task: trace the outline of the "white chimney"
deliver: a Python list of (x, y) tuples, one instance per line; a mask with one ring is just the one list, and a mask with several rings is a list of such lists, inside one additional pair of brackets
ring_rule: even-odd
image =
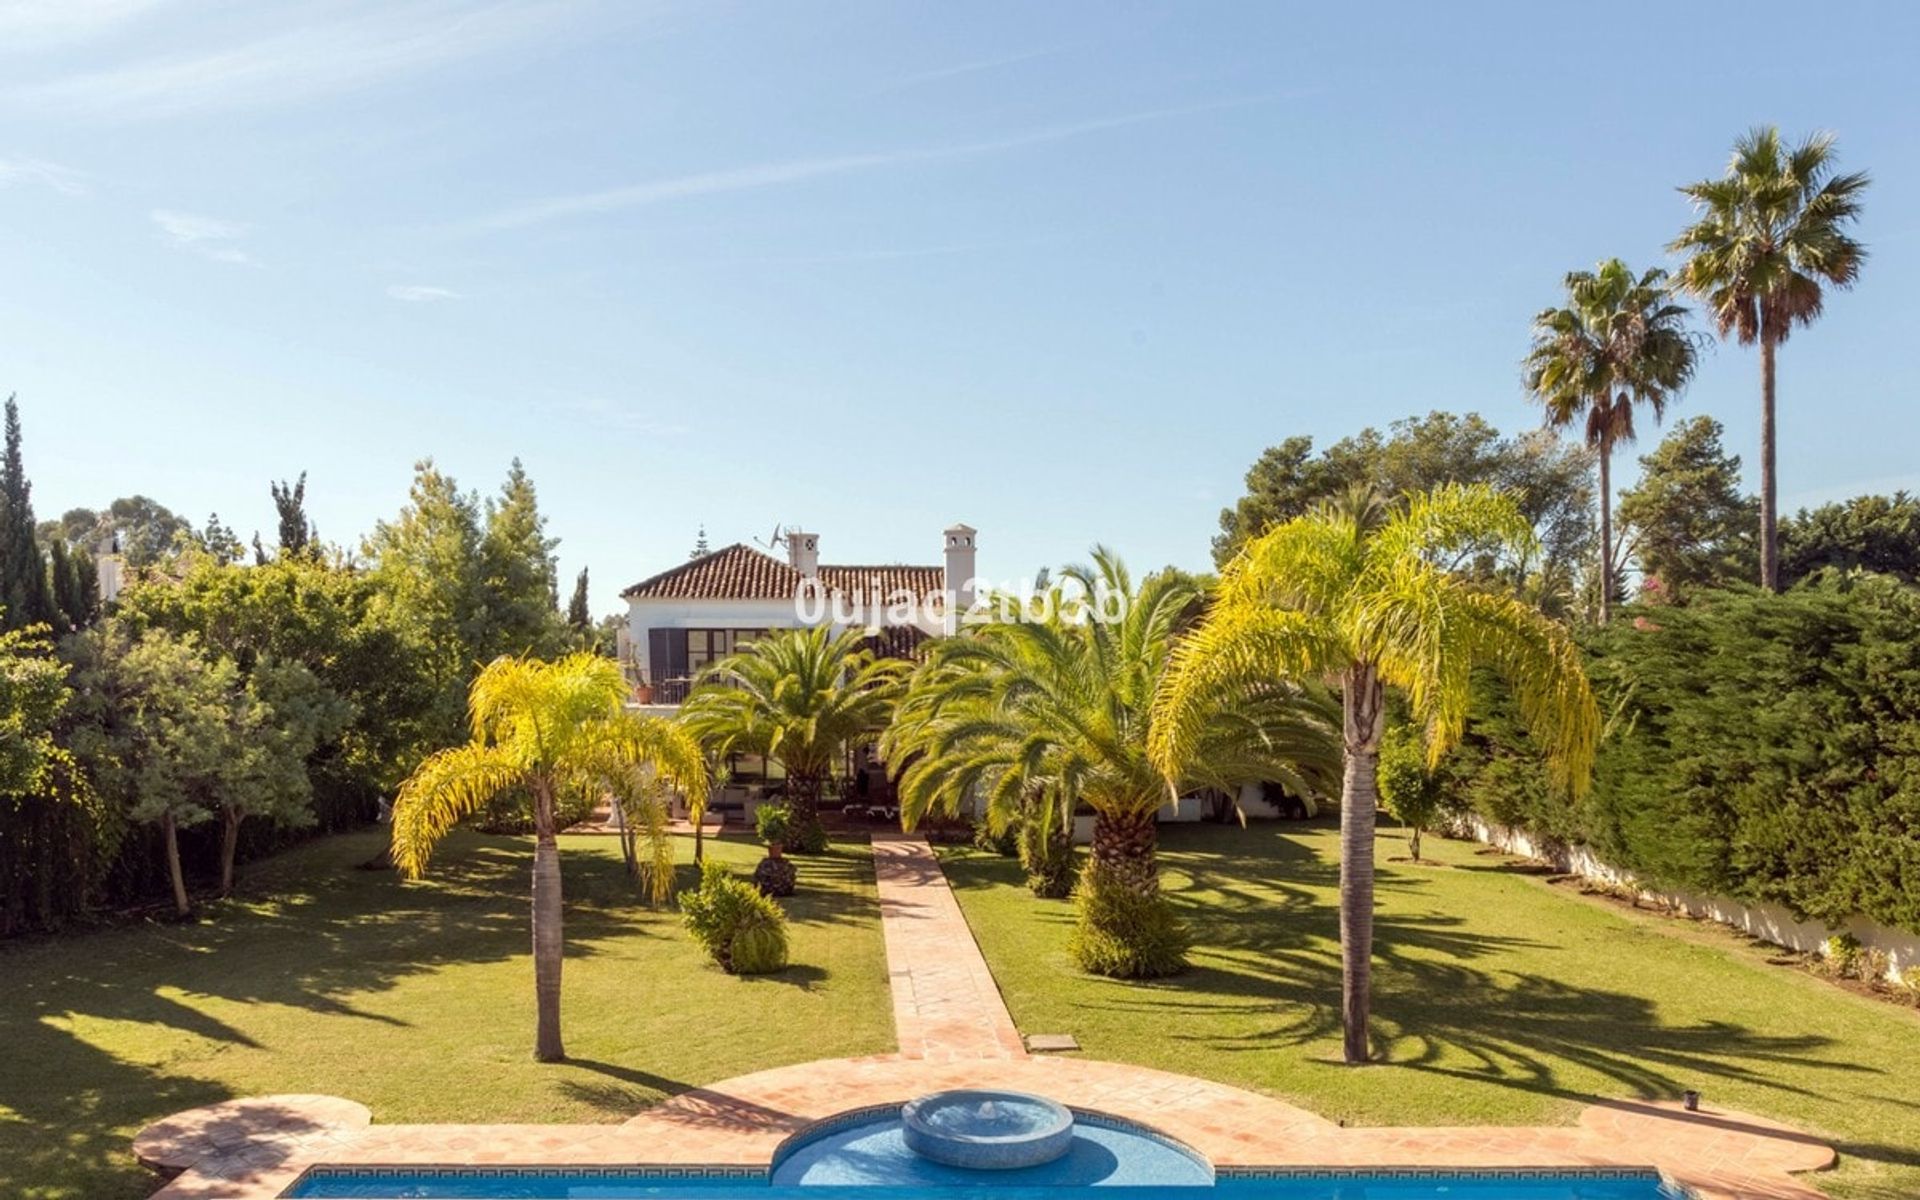
[(813, 577), (818, 574), (818, 534), (790, 530), (785, 535), (790, 565), (804, 577)]
[(945, 590), (951, 598), (953, 607), (947, 622), (949, 633), (957, 628), (956, 617), (963, 615), (971, 606), (975, 597), (977, 529), (960, 522), (944, 530), (945, 556), (944, 560)]

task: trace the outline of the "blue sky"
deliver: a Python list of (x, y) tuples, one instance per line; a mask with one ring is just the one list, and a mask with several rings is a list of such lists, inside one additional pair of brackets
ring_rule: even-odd
[[(199, 521), (212, 509), (245, 534), (272, 526), (267, 480), (310, 471), (309, 506), (325, 537), (352, 541), (402, 504), (413, 461), (429, 454), (467, 485), (492, 490), (516, 454), (535, 477), (568, 574), (589, 562), (602, 611), (624, 584), (683, 559), (701, 523), (715, 544), (764, 536), (777, 521), (817, 529), (827, 561), (937, 561), (940, 528), (957, 519), (980, 527), (982, 573), (1004, 579), (1111, 542), (1137, 565), (1204, 565), (1217, 514), (1261, 448), (1295, 432), (1334, 438), (1428, 408), (1480, 411), (1505, 429), (1534, 424), (1518, 382), (1530, 313), (1555, 299), (1561, 274), (1613, 254), (1651, 265), (1688, 214), (1673, 185), (1719, 171), (1733, 136), (1754, 122), (1836, 130), (1847, 165), (1870, 168), (1864, 280), (1781, 353), (1782, 505), (1920, 485), (1920, 424), (1912, 417), (1920, 338), (1920, 91), (1911, 68), (1920, 8), (1748, 5), (1740, 21), (1700, 6), (1137, 4), (642, 4), (555, 0), (423, 0), (309, 5), (130, 0), (0, 2), (0, 390), (20, 393), (40, 515), (143, 491)], [(1752, 461), (1758, 369), (1751, 351), (1720, 346), (1676, 414), (1713, 413)]]

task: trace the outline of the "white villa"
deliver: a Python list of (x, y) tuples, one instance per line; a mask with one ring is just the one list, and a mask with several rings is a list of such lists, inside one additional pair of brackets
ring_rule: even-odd
[(951, 631), (955, 611), (963, 611), (974, 595), (977, 530), (959, 523), (943, 531), (944, 553), (941, 565), (833, 565), (820, 563), (819, 534), (794, 530), (785, 533), (786, 561), (743, 543), (730, 545), (638, 582), (620, 593), (630, 606), (620, 654), (644, 706), (677, 706), (702, 668), (764, 631), (832, 624), (837, 628), (875, 627), (874, 646), (881, 654), (908, 658), (922, 641)]
[[(976, 594), (977, 529), (959, 522), (944, 530), (941, 565), (833, 565), (820, 563), (818, 534), (794, 529), (784, 533), (785, 560), (743, 543), (732, 544), (640, 581), (620, 593), (630, 606), (618, 653), (635, 687), (636, 706), (663, 714), (677, 710), (702, 668), (766, 631), (819, 626), (872, 628), (873, 649), (885, 656), (911, 658), (925, 640), (950, 634)], [(778, 766), (750, 755), (737, 755), (729, 765), (730, 784), (717, 788), (710, 809), (751, 811), (763, 792), (780, 781)], [(844, 769), (862, 797), (886, 804), (892, 788), (865, 748), (856, 748)], [(1248, 816), (1281, 816), (1282, 808), (1260, 784), (1249, 784), (1238, 797), (1239, 807)], [(1159, 815), (1162, 821), (1200, 821), (1209, 809), (1204, 798), (1189, 795), (1169, 804)], [(1076, 841), (1088, 840), (1090, 818), (1076, 822)]]

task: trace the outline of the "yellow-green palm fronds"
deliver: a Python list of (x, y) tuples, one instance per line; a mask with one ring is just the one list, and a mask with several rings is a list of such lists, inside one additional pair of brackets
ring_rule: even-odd
[(424, 760), (401, 786), (393, 806), (392, 853), (396, 867), (409, 878), (418, 878), (425, 870), (434, 845), (461, 820), (484, 807), (495, 795), (527, 780), (528, 768), (505, 748), (475, 742), (437, 752)]

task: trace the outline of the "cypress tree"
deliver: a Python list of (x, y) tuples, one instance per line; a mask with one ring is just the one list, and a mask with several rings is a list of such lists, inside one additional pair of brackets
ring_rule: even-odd
[(592, 622), (588, 600), (589, 580), (588, 568), (583, 567), (578, 575), (568, 608), (567, 620), (571, 628), (578, 634), (583, 636), (589, 633)]
[(0, 625), (12, 629), (40, 623), (55, 624), (58, 618), (48, 577), (46, 561), (38, 545), (30, 495), (31, 486), (25, 475), (21, 447), (22, 437), (16, 398), (10, 395), (5, 406), (5, 437), (4, 460), (0, 464), (0, 603), (4, 603), (5, 613), (0, 615)]

